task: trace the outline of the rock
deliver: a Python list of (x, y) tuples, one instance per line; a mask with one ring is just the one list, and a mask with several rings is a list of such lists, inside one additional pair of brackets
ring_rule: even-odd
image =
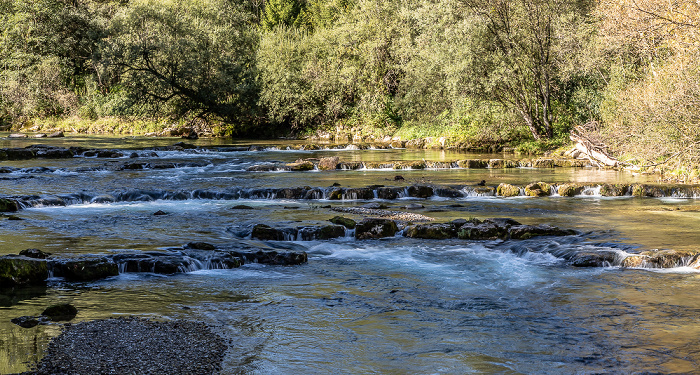
[(538, 236), (564, 236), (577, 234), (575, 231), (568, 229), (562, 229), (544, 224), (535, 226), (529, 225), (516, 225), (509, 228), (510, 239), (519, 239), (523, 240)]
[(232, 252), (232, 254), (240, 255), (249, 261), (262, 264), (281, 265), (287, 266), (290, 265), (300, 265), (308, 262), (308, 256), (306, 252), (288, 252), (266, 251), (261, 250), (256, 252)]
[(305, 161), (301, 162), (289, 163), (285, 165), (292, 171), (306, 171), (313, 170), (314, 166), (312, 162), (308, 161)]
[(356, 225), (356, 222), (352, 219), (339, 216), (336, 216), (328, 220), (330, 221), (330, 222), (337, 225), (341, 225), (346, 228), (350, 229), (354, 229)]
[(159, 210), (152, 214), (155, 216), (164, 216), (169, 214), (161, 210)]
[(531, 166), (534, 168), (553, 168), (557, 165), (556, 164), (554, 159), (548, 159), (543, 158), (539, 159), (533, 159), (531, 162)]
[(3, 149), (8, 160), (26, 160), (33, 159), (36, 157), (33, 151), (29, 149), (13, 148)]
[(232, 207), (231, 208), (231, 209), (238, 210), (249, 210), (253, 209), (253, 207), (245, 205), (236, 205)]
[(528, 196), (536, 197), (549, 196), (551, 193), (551, 185), (543, 182), (537, 182), (529, 184), (525, 187), (525, 194)]
[[(644, 262), (646, 268), (671, 268), (689, 266), (694, 265), (700, 255), (699, 251), (666, 250), (657, 250), (655, 251), (649, 251), (641, 253), (640, 255), (645, 256)], [(699, 268), (696, 265), (695, 268)]]
[(6, 256), (0, 256), (0, 287), (20, 285), (24, 285), (43, 284), (48, 277), (48, 268), (45, 260), (30, 258), (23, 256), (17, 256), (10, 255)]
[(41, 315), (48, 317), (52, 321), (69, 321), (73, 319), (77, 314), (78, 310), (73, 305), (69, 304), (57, 304), (49, 307), (44, 310)]
[(424, 148), (425, 144), (425, 140), (423, 139), (411, 139), (413, 140), (409, 140), (404, 143), (404, 147), (408, 149), (420, 149)]
[(38, 249), (26, 249), (19, 252), (19, 255), (29, 257), (27, 258), (42, 259), (46, 259), (52, 254), (50, 253), (44, 252)]
[(607, 267), (613, 265), (617, 254), (613, 251), (586, 251), (577, 253), (569, 260), (569, 264), (575, 267)]
[(46, 138), (48, 137), (47, 134), (43, 133), (41, 133), (33, 135), (33, 138)]
[(450, 198), (460, 198), (464, 197), (464, 193), (461, 191), (454, 188), (448, 187), (437, 187), (434, 189), (434, 193), (436, 196)]
[(390, 200), (394, 200), (398, 198), (400, 195), (404, 193), (405, 189), (403, 188), (386, 187), (382, 187), (377, 189), (377, 197), (380, 199)]
[(508, 233), (507, 228), (497, 225), (493, 221), (480, 223), (476, 222), (469, 222), (461, 226), (457, 231), (457, 237), (461, 239), (478, 240), (505, 239)]
[(335, 156), (333, 157), (325, 157), (320, 159), (318, 163), (318, 169), (321, 170), (334, 170), (338, 168), (340, 162), (339, 157)]
[(369, 188), (345, 188), (342, 194), (342, 198), (348, 200), (369, 200), (374, 199), (374, 193), (373, 189)]
[(398, 231), (398, 227), (395, 221), (389, 219), (371, 218), (366, 218), (356, 225), (355, 231), (356, 229), (355, 237), (360, 240), (367, 239), (373, 239), (387, 237), (393, 237)]
[(505, 167), (505, 161), (502, 159), (490, 159), (488, 162), (488, 168), (495, 169), (501, 169)]
[(474, 169), (482, 169), (487, 167), (488, 165), (488, 161), (484, 160), (476, 159), (470, 159), (466, 160), (461, 160), (457, 161), (457, 165), (461, 168)]
[(294, 188), (285, 188), (277, 190), (275, 194), (275, 198), (280, 199), (302, 199), (306, 196), (307, 192), (310, 188), (298, 187)]
[(633, 193), (628, 185), (616, 184), (605, 184), (601, 186), (600, 191), (601, 196), (625, 196), (628, 192)]
[(456, 237), (456, 232), (452, 224), (430, 224), (421, 224), (407, 227), (404, 231), (404, 236), (411, 238), (430, 239), (447, 239)]
[(296, 239), (296, 229), (288, 228), (281, 230), (273, 228), (264, 224), (258, 224), (253, 227), (251, 235), (252, 238), (263, 240), (272, 240), (277, 241), (292, 240)]
[(42, 323), (42, 321), (41, 317), (29, 316), (24, 316), (20, 317), (11, 319), (11, 322), (23, 328), (32, 328)]
[(581, 194), (585, 188), (585, 186), (580, 184), (570, 183), (572, 184), (563, 184), (558, 186), (558, 193), (560, 196), (567, 197), (572, 197)]
[(199, 136), (195, 130), (189, 129), (186, 133), (182, 135), (182, 138), (186, 139), (195, 140), (199, 138)]
[(255, 172), (259, 172), (276, 171), (278, 167), (274, 164), (268, 163), (264, 163), (266, 164), (259, 164), (251, 166), (246, 169), (248, 171)]
[(516, 186), (508, 184), (502, 183), (500, 184), (499, 184), (496, 190), (496, 194), (499, 196), (504, 197), (510, 197), (519, 196), (520, 194), (520, 188)]
[(18, 133), (8, 134), (8, 138), (15, 139), (22, 138), (26, 138), (29, 137), (25, 134)]
[(429, 186), (421, 185), (414, 185), (409, 187), (408, 188), (408, 194), (410, 197), (423, 198), (428, 198), (432, 196), (433, 196), (433, 188)]
[(326, 240), (345, 236), (345, 227), (340, 225), (325, 225), (327, 226), (304, 227), (298, 228), (298, 232), (300, 235), (302, 240), (306, 241), (317, 240)]
[(90, 281), (97, 280), (112, 276), (116, 276), (120, 273), (117, 264), (110, 259), (104, 258), (79, 258), (64, 260), (54, 263), (54, 274), (58, 274), (62, 276), (68, 281)]
[(48, 135), (48, 138), (60, 138), (65, 137), (64, 132), (62, 131), (57, 131)]
[(405, 179), (404, 177), (400, 175), (395, 175), (397, 176), (394, 176), (393, 180), (396, 181), (404, 181)]

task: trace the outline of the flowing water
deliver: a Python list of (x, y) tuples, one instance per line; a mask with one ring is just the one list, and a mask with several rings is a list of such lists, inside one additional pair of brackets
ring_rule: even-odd
[[(694, 373), (700, 361), (700, 300), (694, 297), (700, 283), (700, 273), (685, 267), (664, 270), (569, 267), (560, 255), (576, 251), (609, 249), (623, 253), (652, 249), (694, 250), (700, 239), (700, 213), (682, 208), (696, 205), (693, 198), (606, 198), (589, 191), (580, 197), (508, 198), (469, 195), (459, 198), (375, 200), (395, 210), (414, 202), (425, 206), (417, 212), (443, 222), (459, 218), (509, 217), (527, 224), (546, 223), (579, 231), (577, 236), (536, 238), (522, 241), (419, 240), (400, 237), (362, 241), (348, 237), (325, 241), (300, 241), (295, 244), (309, 254), (308, 264), (288, 267), (251, 264), (232, 270), (202, 270), (168, 276), (146, 273), (128, 273), (96, 282), (70, 283), (55, 277), (45, 286), (0, 291), (0, 373), (22, 372), (42, 356), (50, 338), (60, 333), (60, 325), (44, 325), (26, 330), (9, 322), (11, 318), (38, 314), (48, 305), (69, 301), (79, 309), (77, 321), (128, 315), (201, 320), (211, 324), (231, 343), (223, 373), (453, 374), (476, 373)], [(442, 185), (472, 185), (484, 179), (492, 187), (502, 182), (523, 185), (533, 181), (597, 183), (648, 183), (648, 176), (589, 168), (526, 169), (365, 170), (288, 172), (246, 172), (246, 168), (262, 162), (291, 162), (297, 159), (336, 156), (345, 161), (450, 160), (473, 158), (510, 158), (514, 155), (476, 155), (445, 151), (407, 150), (340, 150), (284, 151), (289, 142), (264, 142), (277, 147), (260, 151), (236, 151), (247, 142), (197, 141), (210, 151), (150, 151), (145, 148), (173, 144), (173, 139), (82, 137), (40, 141), (51, 145), (130, 149), (123, 158), (40, 159), (2, 162), (2, 167), (17, 168), (0, 176), (1, 191), (4, 196), (34, 196), (31, 204), (16, 214), (21, 220), (0, 220), (0, 255), (35, 247), (57, 255), (161, 250), (194, 241), (228, 245), (250, 241), (236, 236), (258, 222), (281, 228), (321, 223), (338, 214), (327, 206), (357, 206), (368, 201), (295, 200), (240, 194), (258, 189), (306, 186), (326, 188), (335, 183), (347, 188), (373, 185), (406, 186), (418, 183)], [(135, 160), (153, 163), (175, 163), (178, 167), (165, 169), (121, 170), (110, 167)], [(2, 140), (0, 147), (24, 147), (37, 140)], [(252, 206), (253, 210), (231, 210), (238, 204)], [(153, 216), (160, 209), (169, 215)], [(393, 181), (398, 173), (406, 180)]]

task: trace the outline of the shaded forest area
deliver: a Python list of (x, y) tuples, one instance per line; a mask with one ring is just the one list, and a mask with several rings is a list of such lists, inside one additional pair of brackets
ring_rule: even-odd
[(0, 122), (17, 128), (45, 120), (94, 121), (104, 119), (205, 123), (219, 135), (276, 136), (342, 128), (411, 138), (437, 136), (474, 141), (549, 147), (565, 142), (574, 127), (605, 144), (612, 153), (640, 165), (672, 164), (681, 169), (700, 164), (700, 37), (700, 3), (693, 0), (402, 0), (0, 0)]

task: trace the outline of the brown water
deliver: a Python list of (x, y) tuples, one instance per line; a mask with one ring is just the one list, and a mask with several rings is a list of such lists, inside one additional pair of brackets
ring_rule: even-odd
[[(61, 332), (58, 324), (24, 329), (8, 322), (13, 317), (39, 314), (47, 305), (70, 301), (80, 310), (76, 321), (126, 315), (194, 319), (212, 323), (220, 334), (232, 340), (223, 373), (450, 373), (694, 373), (700, 359), (696, 319), (700, 304), (693, 294), (700, 285), (699, 273), (685, 268), (660, 271), (615, 268), (577, 269), (551, 254), (588, 249), (611, 249), (628, 252), (654, 248), (693, 249), (700, 240), (699, 213), (675, 209), (695, 204), (694, 199), (608, 198), (592, 195), (575, 197), (515, 198), (483, 197), (404, 199), (383, 202), (393, 210), (414, 202), (426, 206), (417, 212), (444, 221), (460, 218), (510, 217), (528, 224), (545, 223), (580, 230), (577, 236), (514, 241), (413, 240), (401, 237), (372, 241), (337, 240), (298, 242), (309, 254), (309, 264), (293, 267), (249, 265), (233, 270), (204, 270), (170, 276), (150, 274), (126, 274), (93, 283), (70, 283), (53, 278), (46, 287), (0, 291), (0, 373), (20, 372), (42, 356), (49, 338)], [(336, 182), (347, 188), (372, 185), (405, 186), (419, 182), (446, 185), (471, 185), (483, 179), (494, 186), (501, 182), (523, 185), (531, 181), (605, 183), (648, 182), (650, 177), (593, 169), (418, 170), (414, 171), (244, 172), (248, 166), (265, 161), (289, 162), (301, 158), (335, 155), (344, 160), (453, 160), (471, 158), (501, 158), (505, 155), (475, 155), (445, 151), (385, 150), (326, 150), (316, 151), (207, 152), (201, 153), (162, 152), (150, 161), (195, 162), (202, 166), (140, 171), (85, 171), (79, 168), (121, 164), (129, 159), (36, 160), (1, 163), (15, 168), (48, 167), (51, 171), (7, 173), (1, 183), (3, 195), (36, 195), (44, 197), (82, 193), (93, 196), (136, 190), (225, 192), (243, 188), (311, 186), (325, 188)], [(7, 254), (34, 247), (57, 254), (120, 252), (130, 250), (156, 250), (195, 241), (229, 245), (244, 241), (234, 235), (258, 222), (283, 227), (324, 222), (337, 214), (325, 206), (352, 206), (367, 203), (354, 201), (242, 199), (190, 199), (105, 203), (73, 202), (66, 206), (39, 206), (19, 211), (20, 221), (0, 221), (0, 254)], [(60, 140), (4, 140), (0, 147), (23, 147), (33, 142), (138, 150), (175, 143), (172, 139), (71, 137)], [(237, 203), (253, 206), (255, 210), (230, 210)], [(201, 145), (230, 146), (220, 141), (202, 141)], [(257, 142), (285, 147), (288, 142)], [(169, 216), (152, 216), (158, 210), (169, 212)], [(400, 173), (406, 181), (392, 181)]]

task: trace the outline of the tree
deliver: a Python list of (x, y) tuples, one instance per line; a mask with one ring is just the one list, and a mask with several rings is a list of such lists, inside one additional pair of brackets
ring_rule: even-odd
[(562, 85), (560, 71), (564, 58), (559, 50), (560, 33), (564, 30), (562, 23), (575, 18), (575, 14), (588, 14), (590, 5), (587, 1), (571, 0), (464, 0), (464, 4), (473, 12), (476, 22), (481, 28), (474, 45), (477, 58), (472, 59), (472, 72), (466, 79), (467, 89), (474, 97), (489, 100), (494, 100), (518, 112), (526, 123), (535, 139), (547, 139), (553, 136), (554, 123), (557, 119), (554, 103), (557, 99)]
[(296, 0), (267, 0), (260, 20), (262, 29), (266, 31), (269, 31), (279, 25), (291, 26), (300, 24), (302, 21), (300, 17), (304, 7), (300, 1)]
[(222, 0), (206, 0), (194, 2), (179, 0), (165, 3), (153, 0), (142, 0), (133, 2), (114, 18), (109, 30), (110, 37), (105, 48), (105, 58), (103, 62), (112, 75), (119, 77), (119, 84), (129, 97), (128, 106), (139, 106), (157, 116), (186, 116), (203, 119), (218, 118), (233, 124), (246, 125), (255, 122), (255, 109), (257, 98), (254, 57), (257, 43), (257, 35), (252, 23), (254, 16), (246, 9), (244, 1)]

